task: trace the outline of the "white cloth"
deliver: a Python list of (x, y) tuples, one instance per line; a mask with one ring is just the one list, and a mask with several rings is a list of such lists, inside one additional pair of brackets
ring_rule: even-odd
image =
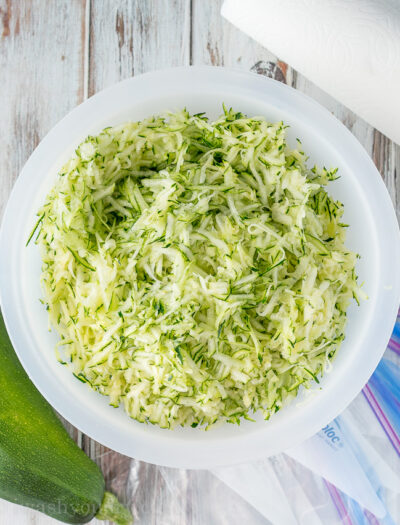
[(400, 0), (225, 0), (221, 14), (229, 21), (252, 37), (276, 55), (356, 113), (391, 139), (400, 144)]

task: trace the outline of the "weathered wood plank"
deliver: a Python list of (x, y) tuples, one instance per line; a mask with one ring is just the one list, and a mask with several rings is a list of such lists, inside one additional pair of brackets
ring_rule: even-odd
[[(173, 66), (189, 64), (190, 52), (190, 0), (153, 0), (145, 2), (141, 0), (104, 2), (100, 0), (92, 0), (90, 14), (89, 81), (89, 96), (94, 93), (125, 78), (151, 70)], [(132, 461), (128, 458), (106, 448), (84, 436), (83, 447), (87, 454), (97, 461), (104, 473), (107, 487), (119, 496), (121, 500), (131, 505), (133, 495), (136, 501), (133, 507), (137, 523), (154, 523), (154, 510), (161, 495), (156, 486), (161, 475), (155, 466)], [(184, 519), (177, 515), (174, 525), (185, 525)], [(137, 486), (138, 493), (131, 489)]]
[(373, 140), (372, 157), (378, 169), (382, 176), (394, 204), (399, 222), (400, 220), (400, 146), (395, 144), (377, 130), (373, 130)]
[(143, 0), (103, 2), (102, 0), (92, 0), (90, 23), (91, 32), (90, 45), (90, 67), (89, 94), (92, 94), (122, 79), (151, 70), (189, 64), (190, 0), (151, 0), (144, 2)]
[[(55, 123), (84, 99), (86, 43), (85, 18), (86, 0), (59, 0), (55, 2), (44, 2), (40, 0), (25, 1), (0, 0), (0, 68), (3, 74), (0, 90), (2, 125), (0, 129), (0, 141), (2, 145), (0, 149), (0, 216), (1, 216), (13, 183), (26, 160), (43, 137)], [(13, 524), (50, 525), (54, 520), (38, 513), (0, 500), (0, 524)], [(76, 441), (80, 442), (80, 433), (70, 425), (65, 425)]]
[(397, 217), (400, 224), (400, 145), (392, 144), (393, 150), (393, 158), (391, 174), (388, 178), (387, 184), (391, 192), (391, 196), (395, 201), (396, 205)]
[(287, 83), (291, 85), (293, 81), (292, 70), (284, 63), (279, 61), (274, 55), (226, 21), (220, 15), (220, 11), (223, 0), (192, 0), (192, 9), (191, 63), (195, 65), (208, 65), (232, 67), (253, 71)]
[(83, 99), (84, 61), (85, 36), (84, 32), (85, 0), (60, 0), (56, 2), (45, 2), (38, 0), (16, 2), (9, 0), (0, 0), (0, 36), (0, 69), (3, 73), (0, 85), (0, 92), (2, 124), (0, 130), (0, 162), (2, 177), (0, 188), (0, 216), (13, 183), (23, 165), (40, 140), (58, 120)]

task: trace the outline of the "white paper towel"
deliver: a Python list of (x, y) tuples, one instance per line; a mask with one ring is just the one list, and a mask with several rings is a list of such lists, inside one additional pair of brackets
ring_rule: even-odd
[(258, 41), (281, 59), (286, 62), (400, 145), (400, 0), (225, 0), (221, 14), (232, 23)]

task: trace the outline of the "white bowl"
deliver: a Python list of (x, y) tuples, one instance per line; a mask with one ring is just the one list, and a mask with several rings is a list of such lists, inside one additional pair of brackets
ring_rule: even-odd
[[(14, 187), (4, 216), (0, 238), (0, 285), (3, 314), (14, 347), (29, 376), (43, 395), (61, 415), (86, 434), (110, 448), (137, 459), (168, 466), (192, 468), (205, 468), (251, 460), (283, 451), (312, 435), (340, 413), (361, 390), (380, 360), (394, 324), (400, 297), (400, 247), (398, 226), (391, 202), (381, 177), (367, 154), (351, 133), (325, 109), (303, 94), (271, 79), (244, 72), (211, 67), (189, 67), (148, 73), (122, 82), (94, 96), (75, 109), (53, 128), (29, 158)], [(87, 134), (95, 134), (108, 125), (139, 119), (165, 110), (186, 107), (191, 112), (206, 111), (211, 118), (221, 113), (222, 102), (249, 115), (262, 115), (271, 121), (283, 120), (290, 125), (289, 136), (292, 141), (299, 136), (311, 162), (339, 168), (340, 179), (330, 185), (329, 191), (345, 205), (345, 222), (350, 224), (347, 241), (348, 247), (362, 255), (357, 270), (369, 299), (349, 308), (346, 338), (333, 364), (332, 372), (325, 376), (314, 394), (305, 398), (303, 394), (267, 422), (258, 417), (257, 423), (245, 422), (239, 427), (227, 424), (209, 431), (188, 428), (170, 431), (132, 421), (122, 410), (109, 407), (107, 399), (76, 380), (69, 370), (56, 361), (54, 351), (57, 334), (48, 330), (47, 313), (39, 301), (41, 294), (39, 280), (41, 263), (37, 247), (32, 242), (27, 249), (25, 243), (36, 220), (35, 214), (55, 180), (57, 171)]]

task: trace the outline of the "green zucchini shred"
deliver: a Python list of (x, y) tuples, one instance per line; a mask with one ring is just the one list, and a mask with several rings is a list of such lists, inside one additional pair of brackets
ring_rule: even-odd
[(186, 110), (107, 128), (80, 144), (61, 172), (41, 211), (28, 243), (40, 224), (37, 240), (43, 261), (41, 283), (51, 323), (64, 341), (58, 350), (76, 378), (109, 398), (112, 407), (122, 404), (131, 418), (170, 429), (178, 425), (209, 428), (219, 422), (239, 423), (260, 411), (266, 420), (297, 395), (300, 387), (309, 388), (314, 381), (319, 382), (344, 338), (346, 311), (352, 299), (362, 298), (355, 270), (357, 256), (345, 248), (345, 225), (341, 221), (344, 207), (327, 194), (326, 185), (337, 178), (337, 169), (307, 168), (305, 152), (288, 147), (284, 123), (270, 123), (261, 117), (249, 118), (224, 106), (224, 114), (212, 123), (201, 113), (191, 116)]

